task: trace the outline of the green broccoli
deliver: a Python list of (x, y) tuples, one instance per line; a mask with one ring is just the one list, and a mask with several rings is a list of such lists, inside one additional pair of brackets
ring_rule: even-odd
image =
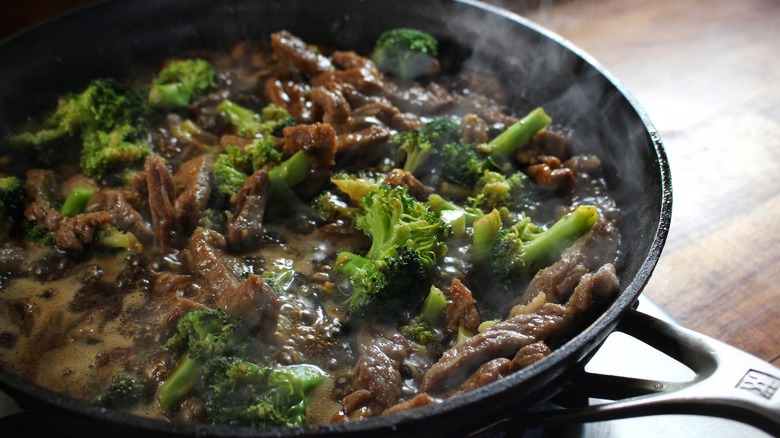
[(226, 147), (225, 152), (217, 156), (213, 168), (213, 172), (217, 189), (228, 196), (233, 196), (244, 183), (248, 176), (264, 166), (281, 163), (283, 159), (282, 153), (276, 149), (272, 137), (257, 138), (253, 143), (243, 147), (233, 146)]
[(59, 99), (57, 107), (43, 122), (41, 129), (34, 132), (25, 132), (11, 136), (10, 141), (13, 146), (32, 147), (37, 153), (56, 152), (51, 149), (56, 141), (97, 131), (109, 132), (122, 125), (128, 125), (139, 131), (145, 130), (147, 126), (146, 118), (147, 110), (143, 97), (136, 91), (113, 79), (95, 79), (81, 93), (64, 95)]
[(319, 214), (322, 219), (328, 222), (333, 222), (339, 220), (351, 219), (353, 213), (360, 208), (349, 203), (330, 190), (325, 190), (311, 200), (312, 206)]
[(520, 147), (529, 142), (536, 133), (544, 129), (551, 123), (551, 119), (542, 108), (536, 108), (520, 120), (510, 126), (489, 142), (484, 144), (462, 144), (455, 142), (444, 145), (439, 155), (441, 162), (441, 172), (444, 179), (450, 182), (463, 186), (465, 192), (475, 187), (486, 171), (491, 170), (499, 170), (505, 173), (511, 169), (510, 158)]
[(414, 304), (421, 284), (425, 284), (431, 270), (446, 251), (445, 239), (450, 233), (449, 226), (423, 204), (408, 194), (405, 188), (382, 185), (361, 200), (361, 210), (352, 215), (356, 227), (372, 238), (372, 244), (366, 255), (362, 256), (346, 251), (339, 253), (334, 269), (348, 277), (353, 292), (346, 302), (347, 311), (352, 314), (376, 313)]
[(148, 397), (153, 386), (149, 380), (136, 374), (128, 372), (120, 372), (112, 381), (106, 391), (94, 399), (93, 403), (102, 406), (118, 409), (127, 409), (143, 401)]
[(486, 171), (478, 181), (476, 187), (477, 192), (475, 196), (470, 199), (474, 207), (478, 207), (487, 210), (491, 210), (504, 207), (514, 212), (521, 211), (525, 209), (531, 202), (532, 195), (531, 191), (532, 187), (527, 176), (523, 173), (518, 171), (513, 173), (508, 177), (501, 173), (492, 171)]
[(138, 240), (135, 235), (129, 232), (124, 232), (112, 225), (108, 224), (100, 228), (95, 237), (95, 242), (99, 245), (108, 248), (130, 250), (140, 253), (143, 252), (143, 246)]
[(427, 203), (431, 210), (440, 215), (444, 215), (448, 212), (454, 212), (464, 216), (467, 225), (470, 225), (477, 219), (484, 216), (484, 212), (478, 208), (458, 205), (446, 199), (436, 193), (429, 195)]
[(295, 125), (295, 119), (285, 109), (274, 104), (270, 104), (263, 108), (260, 115), (251, 110), (226, 99), (221, 102), (216, 108), (217, 113), (226, 119), (235, 129), (238, 136), (250, 138), (252, 137), (271, 136), (281, 131), (284, 127)]
[(234, 357), (220, 357), (211, 360), (205, 364), (202, 380), (207, 419), (212, 423), (239, 426), (259, 427), (272, 426), (302, 426), (306, 419), (306, 410), (310, 393), (324, 381), (324, 373), (317, 367), (307, 364), (272, 367), (266, 367)]
[(24, 192), (24, 185), (21, 179), (15, 176), (0, 177), (0, 213), (3, 217), (11, 219), (15, 218), (21, 211), (23, 206)]
[(439, 64), (436, 57), (438, 53), (438, 42), (432, 35), (415, 29), (399, 28), (383, 32), (376, 41), (371, 57), (381, 71), (387, 74), (398, 76), (405, 79), (411, 80), (421, 76), (436, 73), (439, 69)]
[[(564, 216), (546, 230), (536, 225), (528, 217), (507, 228), (501, 228), (494, 233), (488, 264), (492, 272), (505, 283), (530, 278), (539, 270), (550, 265), (559, 258), (564, 249), (589, 230), (598, 221), (598, 213), (595, 206), (579, 206), (572, 212)], [(490, 232), (485, 232), (484, 236), (490, 236)], [(486, 246), (480, 242), (479, 246)], [(478, 245), (475, 240), (474, 246)], [(475, 239), (477, 234), (475, 228)]]
[(138, 137), (138, 131), (129, 125), (122, 125), (111, 131), (95, 131), (87, 133), (84, 139), (80, 162), (82, 170), (86, 176), (97, 179), (101, 179), (109, 175), (114, 171), (133, 167), (141, 164), (146, 157), (152, 154), (152, 146), (145, 140)]
[(468, 192), (475, 187), (480, 178), (484, 175), (484, 172), (493, 168), (493, 165), (489, 157), (479, 145), (469, 144), (464, 144), (453, 142), (443, 146), (439, 155), (441, 168), (441, 174), (444, 179), (463, 187), (465, 192)]
[(457, 120), (449, 117), (438, 117), (427, 123), (420, 129), (416, 131), (408, 131), (394, 135), (391, 140), (405, 155), (403, 169), (414, 174), (419, 174), (425, 170), (431, 162), (431, 158), (436, 156), (445, 144), (458, 142), (462, 136), (462, 128)]
[(217, 86), (217, 73), (215, 68), (207, 61), (203, 59), (186, 59), (174, 61), (160, 71), (157, 77), (153, 81), (148, 96), (148, 102), (152, 107), (165, 108), (185, 108), (194, 100), (199, 97), (206, 91)]
[(203, 364), (216, 357), (238, 355), (242, 354), (248, 342), (249, 334), (239, 318), (225, 313), (217, 309), (208, 310), (192, 310), (181, 317), (177, 324), (177, 331), (165, 344), (166, 348), (182, 357), (175, 370), (157, 390), (156, 398), (163, 409), (168, 410), (185, 398), (199, 383)]
[(371, 192), (378, 188), (383, 182), (387, 174), (367, 171), (361, 171), (354, 174), (350, 174), (341, 170), (331, 177), (331, 181), (339, 190), (345, 194), (352, 200), (358, 203)]
[(522, 146), (528, 143), (536, 133), (545, 129), (551, 124), (552, 120), (546, 113), (543, 108), (540, 107), (533, 110), (521, 119), (510, 126), (488, 143), (489, 155), (494, 164), (499, 168), (503, 170), (507, 170), (510, 157)]
[(54, 237), (49, 232), (45, 224), (39, 222), (24, 220), (23, 225), (25, 240), (44, 247), (51, 247), (55, 245)]
[(307, 176), (310, 164), (309, 159), (309, 154), (304, 150), (300, 150), (282, 162), (268, 171), (270, 191), (269, 192), (271, 196), (278, 194), (302, 182)]
[(443, 292), (435, 286), (431, 286), (430, 292), (424, 301), (420, 313), (412, 318), (409, 323), (401, 327), (401, 333), (409, 339), (423, 346), (428, 347), (440, 343), (443, 339), (442, 333), (436, 328), (440, 326), (440, 322), (447, 304), (447, 299)]
[(76, 186), (71, 190), (61, 208), (60, 213), (68, 217), (74, 217), (79, 214), (83, 213), (86, 209), (91, 198), (96, 190), (95, 187), (89, 186)]

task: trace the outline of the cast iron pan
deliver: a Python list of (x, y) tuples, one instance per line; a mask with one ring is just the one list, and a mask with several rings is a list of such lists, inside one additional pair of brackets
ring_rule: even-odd
[[(367, 53), (381, 31), (399, 26), (424, 29), (442, 40), (442, 56), (455, 68), (488, 70), (502, 79), (518, 107), (544, 106), (560, 126), (569, 128), (581, 151), (599, 155), (622, 213), (621, 226), (623, 249), (618, 270), (623, 290), (613, 304), (586, 330), (545, 359), (506, 378), (447, 402), (355, 423), (310, 426), (294, 429), (250, 429), (162, 422), (90, 405), (51, 392), (0, 369), (0, 385), (31, 413), (39, 413), (62, 433), (114, 436), (196, 435), (231, 436), (365, 435), (426, 436), (478, 434), (530, 426), (664, 413), (691, 413), (721, 416), (748, 422), (767, 431), (780, 430), (780, 400), (773, 396), (780, 377), (780, 370), (756, 358), (695, 333), (662, 322), (632, 310), (659, 257), (668, 232), (672, 199), (669, 167), (659, 135), (640, 107), (598, 64), (563, 39), (515, 15), (474, 1), (363, 0), (189, 1), (136, 0), (107, 2), (87, 7), (10, 38), (0, 45), (0, 125), (4, 135), (26, 117), (51, 107), (59, 94), (82, 87), (94, 77), (128, 77), (156, 66), (167, 56), (198, 49), (227, 49), (239, 41), (265, 42), (271, 32), (286, 29), (310, 42), (324, 42), (334, 47)], [(616, 328), (644, 341), (691, 367), (697, 375), (692, 382), (672, 384), (585, 374), (582, 365)], [(603, 406), (532, 414), (528, 411), (561, 391), (620, 400)]]

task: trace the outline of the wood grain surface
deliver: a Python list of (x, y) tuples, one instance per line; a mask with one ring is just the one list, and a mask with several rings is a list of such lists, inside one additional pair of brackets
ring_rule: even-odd
[(667, 244), (645, 292), (684, 326), (735, 346), (780, 366), (780, 45), (780, 2), (775, 0), (581, 0), (545, 4), (531, 9), (510, 1), (503, 4), (560, 34), (592, 55), (628, 88), (646, 110), (663, 138), (671, 166), (674, 198), (671, 228)]
[[(674, 195), (673, 219), (667, 245), (645, 292), (684, 326), (714, 337), (780, 366), (780, 45), (780, 0), (614, 0), (538, 1), (494, 0), (489, 1), (521, 14), (559, 33), (591, 54), (628, 88), (646, 110), (661, 134), (671, 163)], [(88, 0), (9, 2), (3, 6), (0, 37)]]

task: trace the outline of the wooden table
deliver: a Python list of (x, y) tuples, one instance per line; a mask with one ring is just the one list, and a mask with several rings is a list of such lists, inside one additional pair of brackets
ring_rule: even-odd
[(662, 136), (671, 166), (674, 197), (672, 224), (667, 244), (645, 292), (684, 326), (738, 347), (780, 366), (780, 47), (780, 2), (767, 0), (578, 0), (531, 8), (517, 6), (518, 2), (503, 3), (564, 36), (592, 55), (631, 91), (648, 113)]
[[(643, 105), (662, 135), (672, 168), (674, 195), (673, 221), (666, 248), (645, 292), (683, 325), (726, 342), (780, 366), (780, 174), (780, 29), (780, 2), (772, 0), (602, 0), (554, 1), (490, 0), (551, 28), (591, 54), (625, 85)], [(39, 0), (4, 6), (0, 37), (66, 8), (89, 2), (85, 0), (52, 1)]]

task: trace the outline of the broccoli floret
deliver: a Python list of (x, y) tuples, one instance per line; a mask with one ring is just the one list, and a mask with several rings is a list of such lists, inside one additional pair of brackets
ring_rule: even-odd
[(148, 156), (152, 154), (152, 147), (146, 140), (139, 138), (137, 130), (129, 125), (123, 125), (112, 131), (94, 131), (87, 134), (84, 139), (80, 162), (82, 170), (86, 176), (97, 179), (103, 178), (118, 170), (131, 168), (140, 164)]
[(349, 196), (350, 199), (359, 203), (361, 199), (367, 196), (381, 185), (387, 174), (374, 172), (362, 171), (355, 174), (351, 174), (342, 171), (337, 173), (331, 177), (331, 181), (340, 191)]
[(525, 218), (509, 228), (503, 228), (496, 232), (488, 264), (492, 272), (504, 282), (530, 278), (539, 270), (549, 265), (559, 258), (563, 250), (591, 228), (598, 219), (598, 213), (595, 206), (580, 206), (560, 219), (546, 230), (532, 223), (531, 218)]
[(118, 409), (127, 409), (143, 401), (150, 395), (150, 391), (153, 386), (149, 380), (136, 374), (128, 372), (120, 372), (113, 380), (105, 392), (96, 397), (93, 403), (102, 406)]
[(268, 173), (270, 190), (269, 191), (272, 196), (278, 194), (287, 189), (293, 187), (303, 181), (308, 173), (310, 163), (309, 160), (309, 154), (304, 150), (300, 150), (270, 170)]
[(215, 68), (207, 61), (203, 59), (187, 59), (174, 61), (160, 71), (158, 75), (152, 82), (148, 97), (149, 104), (154, 107), (165, 108), (185, 108), (194, 100), (199, 97), (206, 91), (217, 86), (217, 73)]
[(366, 255), (362, 256), (348, 252), (340, 252), (334, 270), (347, 276), (353, 291), (346, 303), (348, 312), (352, 314), (364, 314), (413, 305), (421, 284), (424, 284), (431, 270), (446, 251), (444, 240), (450, 233), (449, 226), (423, 204), (408, 194), (405, 188), (382, 185), (361, 200), (361, 210), (353, 214), (355, 226), (372, 238), (372, 244)]
[(123, 232), (114, 226), (109, 224), (100, 228), (95, 237), (95, 242), (99, 245), (107, 248), (118, 249), (131, 250), (139, 253), (143, 252), (143, 246), (138, 240), (135, 235), (129, 232)]
[(446, 180), (462, 186), (467, 189), (473, 189), (484, 174), (484, 172), (491, 169), (493, 165), (489, 157), (480, 147), (480, 145), (464, 144), (453, 142), (443, 146), (440, 154), (441, 164), (441, 171), (442, 177)]
[(338, 220), (342, 220), (351, 219), (353, 213), (360, 209), (356, 206), (351, 204), (340, 197), (336, 194), (329, 190), (325, 190), (312, 200), (312, 206), (319, 214), (322, 219), (328, 222), (334, 222)]
[(0, 177), (0, 216), (7, 218), (14, 218), (21, 211), (24, 197), (24, 186), (22, 180), (15, 176)]
[(270, 104), (263, 108), (262, 113), (258, 114), (251, 110), (226, 99), (219, 104), (216, 108), (217, 113), (226, 119), (235, 128), (237, 136), (246, 137), (271, 136), (277, 133), (285, 127), (295, 125), (295, 119), (284, 109), (274, 104)]
[(44, 120), (41, 130), (33, 132), (25, 132), (12, 136), (10, 140), (12, 145), (33, 147), (37, 153), (49, 152), (50, 147), (55, 141), (96, 131), (110, 132), (117, 126), (128, 125), (137, 130), (146, 130), (146, 115), (147, 111), (143, 97), (136, 91), (113, 79), (95, 79), (81, 93), (62, 96), (54, 112)]
[(50, 247), (54, 246), (54, 238), (49, 232), (45, 224), (38, 222), (24, 220), (23, 225), (25, 241), (31, 242), (39, 246)]
[(515, 172), (508, 177), (503, 174), (492, 171), (486, 171), (478, 182), (476, 187), (477, 193), (471, 200), (474, 207), (478, 207), (487, 210), (491, 210), (504, 207), (512, 211), (523, 211), (531, 202), (531, 185), (527, 176), (521, 172)]
[(513, 153), (517, 151), (520, 147), (528, 143), (536, 133), (545, 129), (551, 124), (552, 120), (541, 107), (533, 110), (524, 117), (510, 126), (500, 134), (490, 141), (487, 145), (489, 149), (489, 155), (494, 164), (501, 169), (507, 170), (507, 165)]
[(198, 226), (208, 229), (214, 230), (224, 235), (227, 225), (227, 217), (224, 210), (217, 208), (207, 208), (203, 213), (198, 223)]
[(439, 63), (436, 57), (438, 53), (438, 42), (432, 35), (415, 29), (399, 28), (386, 31), (380, 35), (375, 44), (371, 57), (382, 72), (410, 80), (425, 75), (436, 73), (439, 69)]
[(74, 217), (79, 214), (83, 213), (86, 209), (91, 198), (95, 191), (95, 187), (89, 186), (77, 186), (72, 189), (68, 195), (63, 205), (60, 210), (60, 213), (68, 217)]
[(442, 333), (437, 330), (447, 304), (447, 299), (443, 292), (435, 286), (431, 286), (430, 292), (424, 301), (420, 313), (412, 318), (409, 323), (401, 328), (401, 333), (409, 339), (423, 346), (429, 347), (439, 343), (443, 340)]
[(257, 170), (267, 165), (277, 164), (283, 161), (282, 153), (276, 149), (272, 137), (257, 138), (253, 143), (243, 147), (233, 146), (228, 146), (223, 153), (218, 155), (213, 166), (213, 172), (215, 179), (215, 184), (219, 191), (229, 196), (233, 196), (241, 187), (249, 176)]
[(225, 313), (217, 309), (208, 310), (192, 310), (181, 317), (177, 324), (177, 332), (166, 343), (166, 347), (174, 353), (178, 353), (181, 358), (175, 370), (159, 388), (156, 397), (161, 407), (166, 410), (172, 408), (189, 394), (197, 385), (201, 377), (201, 368), (204, 363), (216, 357), (235, 355), (240, 355), (246, 347), (249, 336), (239, 318)]
[(458, 121), (449, 117), (440, 117), (428, 122), (419, 131), (410, 131), (396, 134), (392, 137), (392, 141), (401, 151), (405, 153), (404, 170), (414, 174), (418, 174), (425, 170), (433, 157), (437, 155), (442, 147), (448, 143), (458, 142), (462, 135), (462, 129)]
[(430, 194), (427, 203), (431, 210), (440, 215), (444, 216), (448, 212), (453, 212), (458, 213), (464, 216), (467, 225), (470, 225), (477, 219), (484, 216), (484, 212), (478, 208), (469, 206), (461, 206), (450, 201), (437, 194)]
[(307, 364), (273, 367), (266, 367), (234, 357), (221, 357), (210, 360), (204, 367), (203, 382), (207, 420), (213, 423), (240, 426), (260, 427), (269, 426), (299, 426), (305, 423), (306, 411), (310, 393), (324, 381), (324, 373), (317, 367)]
[(502, 227), (502, 219), (499, 211), (494, 209), (489, 213), (477, 219), (473, 222), (473, 241), (471, 251), (475, 259), (482, 261), (489, 258), (495, 242)]

